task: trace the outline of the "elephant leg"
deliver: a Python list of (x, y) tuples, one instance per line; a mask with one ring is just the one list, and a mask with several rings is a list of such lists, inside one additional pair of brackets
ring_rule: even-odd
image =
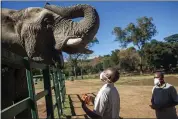
[[(16, 69), (15, 72), (15, 98), (14, 103), (18, 102), (28, 97), (29, 97), (28, 88), (26, 76), (26, 71), (23, 67), (22, 69)], [(21, 118), (28, 119), (26, 118), (30, 119), (32, 118), (31, 111), (29, 108), (25, 110), (16, 116), (16, 119), (23, 119)]]

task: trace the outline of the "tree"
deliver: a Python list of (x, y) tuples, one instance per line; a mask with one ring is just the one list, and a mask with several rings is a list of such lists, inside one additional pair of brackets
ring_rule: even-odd
[(70, 54), (68, 58), (68, 62), (70, 67), (71, 67), (71, 71), (72, 73), (75, 77), (76, 78), (77, 78), (77, 74), (76, 70), (78, 61), (77, 61), (79, 57), (81, 54), (71, 54), (73, 55)]
[(115, 66), (119, 64), (119, 56), (118, 55), (120, 50), (116, 49), (117, 50), (112, 51), (111, 56), (110, 56), (113, 66)]
[(139, 55), (135, 48), (131, 47), (123, 50), (120, 50), (119, 55), (120, 60), (119, 65), (120, 65), (120, 69), (126, 71), (135, 71), (137, 68), (139, 64)]
[(171, 43), (175, 43), (178, 42), (178, 34), (174, 34), (174, 35), (169, 36), (163, 39), (166, 41)]
[(136, 24), (132, 23), (128, 24), (128, 26), (124, 29), (123, 29), (120, 27), (115, 27), (112, 33), (116, 36), (115, 42), (116, 41), (118, 41), (121, 45), (123, 47), (128, 47), (126, 46), (130, 43), (134, 43), (132, 44), (137, 47), (140, 51), (140, 73), (141, 75), (143, 71), (142, 67), (142, 63), (143, 53), (142, 48), (145, 44), (146, 42), (151, 40), (152, 37), (156, 35), (157, 32), (156, 27), (152, 22), (154, 20), (150, 17), (151, 18), (145, 17), (140, 17), (142, 18), (138, 18)]
[[(82, 72), (82, 65), (83, 59), (85, 59), (90, 55), (88, 54), (77, 53), (75, 54), (70, 54), (68, 60), (69, 63), (72, 68), (72, 71), (70, 72), (74, 72), (75, 78), (77, 78), (77, 72), (76, 71), (79, 66), (78, 65), (79, 61), (80, 63), (81, 74), (80, 72), (81, 76), (82, 77), (83, 77)], [(99, 43), (98, 39), (95, 37), (94, 38), (86, 47), (88, 49), (89, 49), (94, 46), (94, 45)]]
[[(172, 52), (173, 52), (177, 60), (178, 61), (178, 34), (175, 34), (167, 37), (168, 37), (164, 38), (164, 40), (169, 43), (172, 49)], [(178, 63), (178, 62), (177, 62)]]
[(111, 59), (109, 53), (108, 55), (104, 55), (102, 58), (103, 70), (112, 66), (112, 64)]
[(101, 57), (96, 57), (92, 59), (91, 60), (91, 65), (94, 67), (103, 60), (102, 59)]
[(103, 69), (103, 64), (104, 63), (100, 62), (93, 68), (97, 69), (95, 70), (96, 72), (95, 73), (101, 72)]
[[(174, 52), (175, 52), (173, 46), (173, 45), (168, 42), (162, 42), (154, 40), (149, 43), (146, 43), (144, 47), (143, 48), (145, 54), (145, 58), (147, 61), (147, 62), (152, 69), (152, 70), (157, 69), (159, 69), (163, 67), (166, 70), (164, 71), (168, 71), (172, 68), (170, 67), (176, 67), (177, 61), (178, 61), (177, 56)], [(177, 49), (178, 51), (178, 46)]]
[(110, 61), (110, 59), (104, 59), (103, 62), (103, 69), (105, 69), (111, 67), (112, 65)]

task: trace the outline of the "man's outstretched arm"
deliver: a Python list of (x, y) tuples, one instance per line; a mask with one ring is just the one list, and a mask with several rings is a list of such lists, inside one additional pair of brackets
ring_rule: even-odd
[(82, 107), (83, 109), (90, 118), (95, 119), (101, 119), (103, 118), (99, 115), (98, 115), (91, 110), (89, 109), (88, 108), (83, 100), (82, 105)]

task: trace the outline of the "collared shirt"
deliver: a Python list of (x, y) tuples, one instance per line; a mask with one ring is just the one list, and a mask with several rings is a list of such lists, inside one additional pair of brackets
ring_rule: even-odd
[(110, 84), (105, 84), (100, 90), (97, 95), (95, 99), (94, 108), (94, 112), (99, 115), (104, 119), (119, 119), (120, 105), (120, 97), (118, 92), (116, 88), (113, 83), (108, 83)]

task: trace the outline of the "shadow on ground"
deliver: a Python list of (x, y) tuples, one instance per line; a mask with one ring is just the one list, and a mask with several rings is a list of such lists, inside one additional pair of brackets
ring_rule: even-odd
[[(70, 109), (70, 114), (65, 116), (68, 118), (66, 119), (76, 119), (81, 118), (86, 119), (90, 119), (90, 118), (85, 112), (82, 107), (82, 102), (81, 104), (82, 98), (81, 100), (82, 95), (80, 94), (68, 94), (67, 96), (69, 103), (69, 105), (64, 107), (66, 108), (64, 109), (70, 108), (69, 111)], [(94, 97), (96, 96), (96, 93), (88, 93), (86, 94)], [(89, 105), (87, 105), (88, 108), (92, 110), (93, 109), (93, 105), (92, 103)]]
[[(64, 107), (66, 108), (70, 108), (71, 112), (71, 115), (66, 115), (66, 118), (69, 119), (82, 119), (80, 118), (85, 119), (91, 119), (84, 111), (81, 105), (82, 105), (82, 98), (81, 100), (82, 95), (76, 94), (68, 94), (68, 96), (70, 107)], [(93, 110), (93, 108), (94, 104), (92, 103), (86, 106), (88, 107), (88, 108), (92, 110)], [(96, 93), (88, 93), (86, 94), (94, 97), (96, 97)], [(123, 119), (121, 116), (120, 119)]]

